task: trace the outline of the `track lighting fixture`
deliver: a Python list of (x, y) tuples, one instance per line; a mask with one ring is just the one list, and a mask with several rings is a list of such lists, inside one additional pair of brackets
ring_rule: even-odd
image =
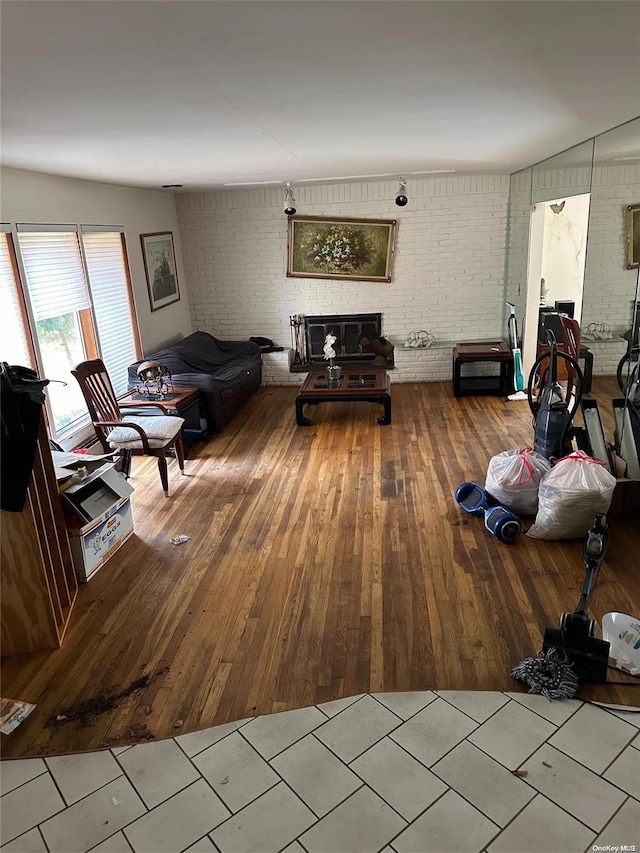
[(285, 215), (290, 216), (294, 215), (296, 213), (295, 200), (292, 187), (290, 182), (285, 182), (285, 194), (284, 211)]
[(407, 183), (406, 178), (400, 176), (399, 181), (399, 187), (398, 192), (395, 199), (395, 204), (400, 207), (403, 207), (407, 205), (408, 201), (406, 194), (406, 187)]

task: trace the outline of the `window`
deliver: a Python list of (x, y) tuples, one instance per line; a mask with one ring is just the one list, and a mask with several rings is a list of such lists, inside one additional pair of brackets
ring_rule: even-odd
[(87, 408), (78, 383), (69, 373), (78, 363), (90, 358), (102, 357), (118, 394), (127, 389), (127, 365), (136, 359), (139, 349), (138, 336), (130, 285), (123, 233), (116, 228), (82, 228), (82, 244), (77, 226), (17, 225), (17, 243), (25, 280), (32, 321), (31, 327), (36, 343), (38, 369), (41, 375), (55, 381), (47, 387), (47, 400), (54, 439), (67, 441), (89, 422)]
[[(56, 436), (60, 436), (87, 419), (86, 405), (79, 386), (70, 373), (76, 364), (95, 354), (95, 343), (89, 309), (90, 303), (76, 231), (68, 227), (64, 230), (41, 230), (36, 226), (18, 226), (18, 243), (24, 268), (39, 352), (42, 376), (58, 381), (48, 385), (47, 396), (51, 410)], [(89, 333), (85, 342), (83, 326)]]
[(0, 360), (13, 365), (34, 366), (35, 362), (27, 326), (23, 295), (20, 289), (12, 237), (8, 228), (3, 226), (0, 235), (0, 316), (2, 320), (2, 342), (0, 350)]
[(137, 360), (139, 352), (137, 334), (133, 334), (132, 321), (133, 307), (130, 296), (131, 292), (123, 234), (112, 230), (82, 227), (82, 238), (97, 329), (99, 349), (117, 395), (124, 394), (128, 389), (127, 369), (129, 364)]

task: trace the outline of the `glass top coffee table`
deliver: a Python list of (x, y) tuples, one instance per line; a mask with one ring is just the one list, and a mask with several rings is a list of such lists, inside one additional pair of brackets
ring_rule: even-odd
[(379, 424), (386, 425), (391, 423), (391, 404), (389, 376), (386, 370), (376, 370), (355, 372), (344, 369), (338, 382), (328, 382), (325, 371), (317, 371), (309, 373), (304, 381), (296, 398), (296, 421), (299, 426), (310, 426), (311, 420), (303, 415), (303, 406), (325, 402), (358, 401), (380, 403), (383, 407), (384, 413), (378, 419)]

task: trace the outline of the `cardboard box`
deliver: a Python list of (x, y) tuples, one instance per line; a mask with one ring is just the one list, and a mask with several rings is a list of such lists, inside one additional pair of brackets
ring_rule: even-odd
[(80, 525), (77, 529), (67, 526), (76, 574), (80, 582), (87, 582), (126, 541), (133, 534), (133, 522), (130, 498), (133, 488), (120, 472), (116, 472), (113, 464), (105, 464), (87, 475), (83, 481), (67, 488), (62, 494), (65, 512), (69, 518), (75, 518)]
[(640, 519), (640, 480), (632, 480), (619, 478), (616, 482), (612, 502), (609, 513), (610, 517), (616, 517), (620, 516), (628, 518)]

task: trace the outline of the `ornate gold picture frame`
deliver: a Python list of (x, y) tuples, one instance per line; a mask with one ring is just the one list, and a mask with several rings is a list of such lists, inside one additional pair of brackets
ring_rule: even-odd
[(627, 269), (634, 269), (640, 267), (640, 204), (627, 206)]
[(288, 254), (287, 277), (390, 282), (395, 243), (396, 220), (389, 220), (300, 216), (291, 216), (288, 225)]

